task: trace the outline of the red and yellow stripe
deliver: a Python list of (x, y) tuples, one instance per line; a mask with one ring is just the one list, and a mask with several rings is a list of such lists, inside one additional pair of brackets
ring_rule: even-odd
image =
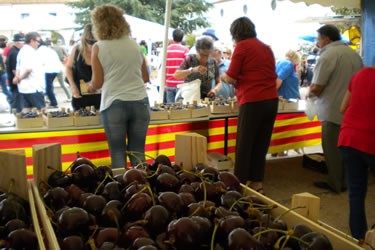
[[(27, 167), (27, 175), (32, 176), (32, 146), (37, 144), (58, 143), (62, 144), (62, 153), (63, 169), (67, 168), (76, 157), (76, 152), (79, 151), (81, 155), (90, 159), (97, 165), (110, 165), (110, 158), (105, 134), (103, 128), (96, 129), (83, 129), (59, 131), (33, 132), (24, 133), (18, 132), (13, 132), (0, 135), (0, 150), (25, 150)], [(175, 135), (188, 132), (196, 132), (207, 137), (209, 152), (215, 152), (224, 153), (224, 146), (225, 118), (206, 121), (189, 122), (157, 125), (151, 125), (149, 128), (146, 141), (146, 153), (148, 156), (155, 157), (160, 154), (164, 154), (168, 156), (174, 161), (175, 145)], [(279, 152), (284, 150), (318, 145), (321, 143), (320, 122), (316, 121), (309, 121), (307, 117), (302, 113), (293, 113), (289, 114), (279, 114), (276, 121), (269, 151), (270, 153)], [(234, 158), (237, 118), (228, 118), (228, 155)]]

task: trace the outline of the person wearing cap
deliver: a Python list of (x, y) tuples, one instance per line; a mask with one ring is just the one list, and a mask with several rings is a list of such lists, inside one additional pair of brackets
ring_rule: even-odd
[(208, 29), (202, 33), (202, 35), (211, 37), (213, 40), (213, 42), (217, 41), (220, 39), (216, 36), (215, 31), (214, 29)]
[(11, 113), (13, 109), (15, 109), (17, 113), (22, 111), (22, 98), (20, 94), (19, 95), (18, 87), (16, 84), (12, 84), (14, 77), (15, 77), (17, 61), (17, 56), (20, 50), (23, 46), (25, 41), (25, 37), (23, 33), (18, 33), (13, 36), (13, 40), (14, 44), (10, 50), (7, 56), (6, 61), (6, 65), (8, 81), (11, 94), (11, 96), (9, 102), (11, 109)]
[[(203, 38), (207, 38), (211, 39), (213, 43), (219, 40), (220, 39), (216, 36), (215, 31), (214, 29), (207, 29), (207, 30), (203, 32), (201, 37), (197, 37), (196, 40), (196, 42), (201, 39)], [(196, 54), (197, 52), (196, 47), (194, 46), (192, 46), (189, 51), (188, 54)]]
[(40, 110), (45, 107), (44, 93), (45, 87), (45, 76), (43, 66), (43, 62), (38, 54), (37, 50), (41, 42), (41, 36), (36, 32), (30, 32), (25, 35), (25, 43), (19, 52), (17, 59), (17, 63), (16, 72), (15, 76), (13, 80), (13, 84), (18, 84), (18, 90), (22, 97), (23, 111), (28, 111), (32, 108), (36, 108)]

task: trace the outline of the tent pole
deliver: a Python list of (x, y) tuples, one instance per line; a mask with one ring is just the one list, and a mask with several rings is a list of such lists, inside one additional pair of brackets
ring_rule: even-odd
[(164, 28), (165, 28), (163, 45), (162, 58), (162, 65), (160, 74), (161, 73), (162, 74), (159, 92), (159, 103), (163, 103), (164, 97), (165, 86), (166, 76), (166, 58), (168, 43), (168, 31), (170, 24), (171, 10), (172, 0), (167, 0), (165, 10), (166, 8), (165, 17)]

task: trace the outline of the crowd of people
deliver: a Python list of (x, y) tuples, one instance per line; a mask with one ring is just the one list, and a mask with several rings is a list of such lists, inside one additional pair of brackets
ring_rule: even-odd
[[(339, 29), (332, 25), (324, 25), (317, 30), (317, 48), (301, 62), (299, 53), (295, 50), (288, 50), (284, 58), (276, 62), (271, 48), (258, 39), (254, 23), (247, 17), (240, 17), (231, 23), (230, 30), (235, 49), (224, 48), (217, 43), (218, 39), (213, 29), (206, 30), (190, 50), (183, 44), (184, 32), (180, 29), (174, 29), (172, 42), (168, 45), (166, 57), (166, 78), (165, 101), (170, 104), (176, 101), (177, 85), (200, 79), (200, 98), (225, 97), (237, 97), (239, 106), (235, 155), (234, 173), (242, 183), (263, 194), (264, 167), (278, 108), (279, 96), (288, 99), (300, 99), (300, 85), (309, 86), (308, 98), (316, 98), (317, 116), (322, 125), (322, 146), (328, 169), (328, 180), (316, 182), (314, 186), (339, 193), (349, 189), (350, 214), (349, 218), (351, 233), (356, 239), (364, 239), (367, 223), (364, 203), (367, 191), (367, 177), (369, 168), (375, 173), (375, 115), (374, 110), (375, 90), (373, 80), (375, 76), (375, 67), (363, 68), (362, 58), (342, 41)], [(62, 62), (66, 61), (65, 74), (71, 90), (66, 92), (67, 99), (71, 98), (74, 111), (90, 105), (100, 109), (113, 167), (118, 168), (126, 166), (128, 155), (133, 166), (144, 160), (145, 142), (150, 119), (150, 106), (145, 86), (150, 80), (149, 70), (146, 57), (147, 49), (144, 43), (138, 44), (131, 36), (130, 27), (123, 15), (124, 11), (115, 5), (105, 4), (94, 9), (91, 14), (91, 24), (85, 25), (80, 43), (74, 46), (68, 56), (59, 48), (60, 43), (52, 47), (45, 43), (37, 32), (14, 35), (11, 46), (0, 62), (2, 75), (1, 86), (11, 106), (19, 112), (34, 107), (40, 109), (45, 108), (45, 94), (53, 108), (58, 106), (53, 89), (53, 81), (57, 76), (62, 87)], [(7, 79), (9, 88), (5, 83)]]

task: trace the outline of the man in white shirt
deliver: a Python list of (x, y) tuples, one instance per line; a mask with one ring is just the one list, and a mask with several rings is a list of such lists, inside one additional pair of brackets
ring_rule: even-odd
[(25, 35), (25, 43), (18, 55), (17, 58), (16, 76), (13, 80), (13, 84), (18, 84), (18, 88), (23, 100), (23, 111), (28, 112), (31, 108), (35, 107), (40, 111), (45, 105), (44, 97), (45, 83), (45, 77), (42, 62), (40, 57), (37, 53), (37, 49), (39, 45), (41, 40), (40, 35), (36, 32), (30, 32)]

